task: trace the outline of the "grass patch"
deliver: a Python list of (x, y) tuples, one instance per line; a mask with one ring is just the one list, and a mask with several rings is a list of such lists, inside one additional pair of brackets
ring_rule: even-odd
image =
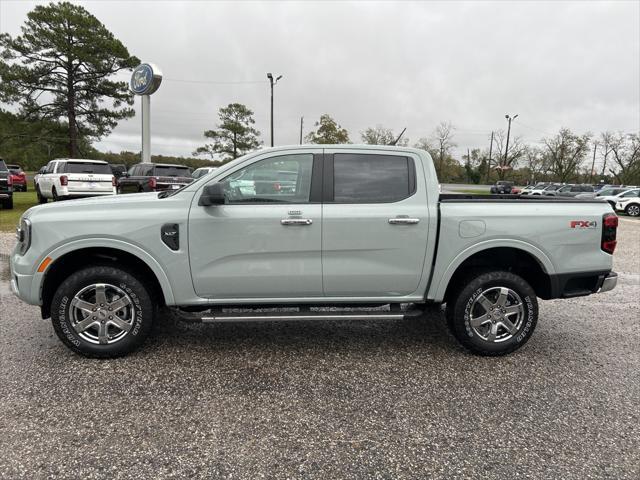
[(31, 190), (27, 192), (14, 192), (13, 196), (14, 206), (13, 210), (7, 210), (0, 207), (0, 232), (13, 232), (18, 224), (21, 215), (29, 208), (37, 204), (37, 199), (35, 191), (31, 187)]

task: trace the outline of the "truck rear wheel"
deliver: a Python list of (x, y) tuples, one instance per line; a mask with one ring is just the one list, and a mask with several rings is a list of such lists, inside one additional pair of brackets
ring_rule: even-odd
[(461, 344), (474, 353), (486, 356), (499, 356), (515, 351), (526, 343), (531, 336), (537, 323), (538, 307), (536, 295), (533, 289), (522, 277), (507, 271), (486, 271), (473, 274), (460, 284), (447, 303), (447, 323), (451, 332)]
[(139, 347), (150, 333), (155, 311), (155, 307), (150, 290), (146, 287), (142, 277), (135, 273), (111, 266), (101, 265), (78, 270), (62, 282), (53, 297), (51, 307), (53, 327), (57, 335), (66, 346), (75, 352), (88, 357), (99, 358), (113, 358), (125, 355)]

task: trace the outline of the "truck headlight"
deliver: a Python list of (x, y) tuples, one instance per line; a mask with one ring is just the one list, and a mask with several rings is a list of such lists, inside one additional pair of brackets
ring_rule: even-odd
[(28, 250), (30, 246), (31, 242), (31, 223), (28, 219), (22, 218), (19, 225), (16, 230), (16, 235), (18, 243), (19, 251), (18, 249), (20, 255), (24, 255)]

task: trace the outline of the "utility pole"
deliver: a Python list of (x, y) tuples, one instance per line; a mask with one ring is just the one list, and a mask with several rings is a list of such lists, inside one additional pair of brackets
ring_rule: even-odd
[(271, 94), (270, 99), (270, 127), (271, 147), (275, 146), (274, 145), (274, 85), (283, 77), (280, 75), (274, 80), (272, 73), (267, 73), (267, 77), (270, 82), (270, 90)]
[(502, 171), (504, 174), (504, 168), (509, 164), (507, 163), (508, 157), (508, 151), (510, 135), (511, 124), (512, 120), (514, 120), (518, 117), (517, 113), (514, 117), (510, 117), (508, 114), (504, 116), (508, 121), (508, 130), (506, 142), (506, 147), (505, 151), (504, 162)]
[(492, 149), (494, 138), (494, 133), (492, 130), (491, 134), (490, 147), (488, 164), (487, 169), (487, 182), (489, 185), (490, 181), (491, 164), (492, 158)]
[(592, 183), (593, 176), (595, 165), (596, 152), (598, 144), (598, 142), (594, 140), (593, 147), (593, 152), (592, 167), (590, 171), (589, 182), (590, 183)]
[(304, 118), (305, 117), (301, 116), (300, 121), (300, 141), (299, 139), (300, 145), (302, 145), (303, 141), (303, 122)]

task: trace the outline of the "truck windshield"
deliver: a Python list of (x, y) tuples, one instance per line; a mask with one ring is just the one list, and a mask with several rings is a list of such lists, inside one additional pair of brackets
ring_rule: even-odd
[(155, 167), (155, 176), (176, 177), (191, 177), (190, 171), (189, 171), (188, 167), (170, 166), (165, 166), (159, 165)]
[(64, 173), (77, 173), (100, 174), (112, 174), (109, 164), (105, 164), (89, 162), (67, 162), (64, 168)]

